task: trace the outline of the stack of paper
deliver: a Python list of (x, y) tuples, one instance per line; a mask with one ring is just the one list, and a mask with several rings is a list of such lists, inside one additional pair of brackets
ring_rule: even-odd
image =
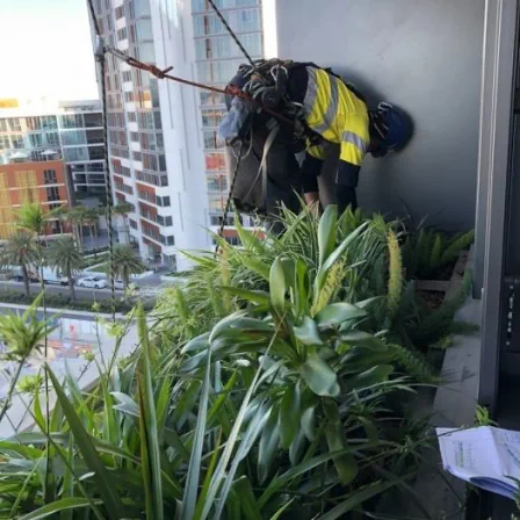
[(480, 427), (465, 430), (438, 428), (437, 432), (444, 469), (453, 475), (485, 490), (513, 499), (520, 492), (514, 478), (520, 479), (520, 433), (492, 427)]

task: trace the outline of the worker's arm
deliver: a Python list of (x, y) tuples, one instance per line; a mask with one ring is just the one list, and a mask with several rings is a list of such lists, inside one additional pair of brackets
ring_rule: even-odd
[(319, 202), (319, 195), (318, 178), (322, 169), (326, 155), (325, 147), (320, 144), (308, 147), (301, 169), (302, 179), (302, 185), (305, 201), (308, 206)]
[(336, 183), (336, 196), (338, 208), (338, 212), (340, 215), (350, 206), (354, 212), (357, 208), (357, 202), (356, 189), (358, 184), (360, 167), (356, 165), (340, 160), (338, 169), (338, 173)]
[(336, 183), (336, 190), (338, 209), (340, 215), (350, 206), (352, 210), (357, 209), (357, 203), (356, 190), (359, 179), (359, 174), (362, 162), (367, 152), (369, 143), (368, 122), (366, 117), (352, 117), (347, 119), (341, 137), (340, 158)]

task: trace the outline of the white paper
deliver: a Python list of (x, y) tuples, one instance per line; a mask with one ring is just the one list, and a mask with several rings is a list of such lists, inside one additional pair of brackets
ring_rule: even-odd
[(518, 491), (517, 483), (509, 477), (520, 479), (520, 433), (487, 426), (463, 430), (440, 428), (436, 429), (444, 469), (453, 475), (474, 485), (496, 494), (512, 499)]

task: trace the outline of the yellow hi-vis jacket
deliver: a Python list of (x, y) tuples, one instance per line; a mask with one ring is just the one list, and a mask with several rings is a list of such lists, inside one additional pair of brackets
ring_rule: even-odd
[[(366, 104), (353, 93), (347, 87), (341, 80), (323, 70), (308, 65), (307, 70), (309, 79), (303, 105), (305, 119), (309, 127), (327, 141), (340, 145), (340, 160), (355, 166), (361, 166), (364, 157), (367, 152), (370, 142), (369, 131), (369, 118)], [(318, 159), (325, 159), (325, 149), (320, 144), (308, 147), (307, 153)]]

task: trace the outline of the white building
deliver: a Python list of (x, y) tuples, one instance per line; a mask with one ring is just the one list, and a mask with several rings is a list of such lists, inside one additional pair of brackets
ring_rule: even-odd
[[(109, 150), (115, 201), (131, 203), (134, 209), (129, 215), (130, 239), (137, 244), (143, 257), (183, 270), (189, 266), (189, 262), (178, 251), (210, 248), (212, 243), (208, 228), (216, 230), (222, 221), (223, 208), (227, 195), (224, 153), (216, 135), (216, 129), (224, 112), (224, 96), (206, 92), (168, 80), (158, 80), (146, 72), (134, 68), (108, 54), (106, 83), (108, 95)], [(187, 79), (224, 87), (244, 59), (206, 0), (94, 0), (96, 16), (106, 44), (142, 61), (155, 64), (160, 68), (173, 67), (171, 74)], [(261, 0), (218, 0), (217, 4), (253, 57), (259, 59), (263, 54)], [(225, 232), (230, 241), (234, 240), (232, 228)]]

